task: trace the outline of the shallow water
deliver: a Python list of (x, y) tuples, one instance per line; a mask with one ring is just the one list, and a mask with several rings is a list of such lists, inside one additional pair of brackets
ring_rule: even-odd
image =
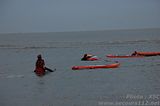
[[(136, 50), (139, 51), (160, 51), (160, 30), (155, 30), (143, 30), (121, 31), (105, 31), (83, 32), (44, 33), (12, 34), (1, 34), (0, 37), (0, 76), (0, 105), (3, 106), (105, 106), (110, 106), (108, 102), (114, 103), (115, 106), (117, 102), (131, 102), (144, 101), (155, 102), (160, 100), (160, 77), (160, 56), (152, 57), (128, 59), (109, 59), (104, 56), (108, 54), (130, 54)], [(33, 72), (37, 54), (41, 53), (45, 60), (48, 67), (53, 69), (56, 68), (57, 70), (42, 77), (36, 76)], [(88, 70), (74, 71), (70, 68), (75, 65), (107, 64), (111, 63), (118, 60), (121, 64), (120, 68), (113, 69), (104, 69)], [(96, 55), (101, 58), (101, 61), (85, 62), (80, 60), (84, 53), (90, 53)], [(148, 98), (153, 95), (159, 98)], [(139, 97), (143, 95), (143, 99)], [(135, 96), (138, 97), (131, 98)]]

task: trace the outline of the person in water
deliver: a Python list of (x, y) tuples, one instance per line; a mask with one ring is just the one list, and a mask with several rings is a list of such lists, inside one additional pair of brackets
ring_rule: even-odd
[(36, 66), (35, 64), (36, 68), (34, 72), (38, 72), (38, 71), (44, 74), (45, 72), (45, 70), (47, 70), (51, 72), (52, 72), (54, 71), (46, 67), (45, 66), (45, 62), (42, 58), (41, 54), (40, 53), (37, 57)]
[(92, 57), (94, 56), (90, 54), (84, 54), (83, 58), (80, 60), (87, 60)]
[(135, 52), (130, 55), (132, 56), (137, 56), (138, 54), (136, 50)]

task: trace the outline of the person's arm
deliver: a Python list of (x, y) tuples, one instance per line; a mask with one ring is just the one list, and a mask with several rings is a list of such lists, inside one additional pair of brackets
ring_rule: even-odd
[(45, 61), (43, 60), (42, 59), (43, 63), (43, 67), (45, 67)]
[(38, 65), (38, 59), (35, 64), (36, 68)]

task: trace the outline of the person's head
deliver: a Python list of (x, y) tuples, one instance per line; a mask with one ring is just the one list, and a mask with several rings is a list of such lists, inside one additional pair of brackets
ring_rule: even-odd
[(42, 59), (42, 57), (40, 53), (37, 57), (38, 59)]
[(120, 63), (117, 61), (115, 61), (115, 63)]
[(84, 57), (87, 57), (87, 54), (84, 54)]

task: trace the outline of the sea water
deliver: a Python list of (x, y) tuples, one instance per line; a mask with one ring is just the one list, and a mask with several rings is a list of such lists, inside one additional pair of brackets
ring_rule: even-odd
[[(148, 104), (152, 106), (152, 102), (158, 105), (160, 98), (160, 56), (147, 57), (143, 58), (114, 59), (106, 58), (106, 54), (124, 55), (128, 55), (136, 51), (160, 51), (160, 29), (148, 29), (146, 30), (125, 30), (97, 31), (75, 32), (70, 32), (26, 33), (18, 33), (0, 34), (0, 59), (1, 57), (0, 66), (0, 105), (3, 106), (116, 106), (120, 105), (122, 106), (130, 104), (130, 106), (134, 106), (139, 105)], [(33, 71), (35, 67), (36, 56), (41, 53), (46, 63), (46, 66), (52, 69), (56, 68), (56, 71), (52, 73), (47, 73), (45, 76), (41, 77), (36, 76)], [(100, 65), (113, 63), (118, 60), (121, 64), (119, 68), (113, 69), (101, 69), (73, 71), (71, 68), (76, 65)], [(98, 61), (90, 61), (85, 62), (80, 60), (85, 53), (89, 53), (97, 56), (102, 60)]]

